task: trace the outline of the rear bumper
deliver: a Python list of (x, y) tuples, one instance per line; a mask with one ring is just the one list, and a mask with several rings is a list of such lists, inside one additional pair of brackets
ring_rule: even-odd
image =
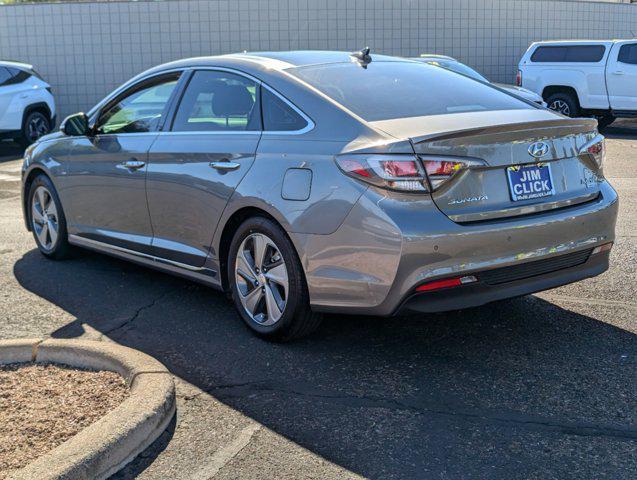
[(439, 279), (471, 275), (511, 266), (522, 268), (527, 264), (590, 249), (614, 240), (618, 204), (617, 193), (604, 181), (598, 199), (579, 205), (527, 216), (465, 225), (457, 224), (440, 212), (428, 196), (387, 194), (370, 188), (359, 200), (338, 230), (330, 235), (292, 235), (305, 269), (312, 308), (318, 311), (340, 313), (389, 316), (406, 309), (421, 311), (441, 311), (479, 305), (500, 299), (522, 295), (577, 281), (603, 272), (608, 266), (608, 259), (591, 258), (585, 265), (496, 285), (479, 284), (457, 287), (458, 293), (448, 290), (436, 295), (431, 292), (414, 295), (417, 286)]
[(494, 301), (521, 296), (557, 287), (599, 275), (608, 269), (609, 263), (609, 251), (590, 256), (586, 262), (577, 266), (519, 280), (496, 285), (492, 285), (480, 280), (480, 272), (476, 274), (478, 282), (458, 287), (431, 292), (411, 294), (403, 302), (394, 314), (402, 314), (412, 312), (421, 312), (425, 313), (450, 311), (480, 306)]

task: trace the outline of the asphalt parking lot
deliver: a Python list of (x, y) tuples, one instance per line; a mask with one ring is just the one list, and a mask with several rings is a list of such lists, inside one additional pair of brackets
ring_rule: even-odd
[(10, 144), (0, 143), (0, 339), (48, 335), (58, 338), (86, 337), (112, 341), (152, 354), (174, 373), (178, 387), (178, 415), (166, 434), (116, 477), (200, 479), (371, 478), (635, 479), (637, 462), (637, 122), (620, 122), (605, 132), (609, 140), (605, 173), (620, 195), (620, 215), (610, 271), (596, 278), (539, 294), (455, 313), (387, 319), (330, 315), (315, 336), (289, 345), (270, 345), (250, 335), (224, 296), (206, 287), (97, 254), (80, 252), (70, 261), (52, 262), (40, 255), (22, 222), (19, 195), (19, 152)]

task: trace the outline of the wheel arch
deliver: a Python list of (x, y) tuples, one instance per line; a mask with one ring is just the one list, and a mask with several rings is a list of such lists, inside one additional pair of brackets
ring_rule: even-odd
[[(217, 255), (219, 266), (219, 272), (222, 289), (227, 292), (230, 290), (230, 285), (227, 270), (227, 262), (231, 243), (235, 232), (239, 225), (249, 218), (254, 217), (263, 217), (268, 219), (281, 228), (290, 241), (298, 257), (300, 258), (297, 246), (294, 240), (289, 234), (283, 223), (269, 212), (256, 206), (243, 206), (232, 213), (223, 224), (217, 245)], [(304, 268), (302, 268), (304, 274), (305, 276)]]
[(52, 117), (52, 113), (49, 106), (46, 102), (38, 102), (29, 105), (24, 109), (22, 121), (22, 126), (24, 126), (24, 123), (29, 114), (35, 111), (39, 111), (47, 115), (50, 123)]
[(574, 87), (566, 85), (549, 85), (544, 88), (542, 92), (542, 97), (546, 102), (549, 98), (549, 97), (557, 93), (567, 93), (573, 96), (579, 108), (581, 107), (579, 96), (577, 91)]

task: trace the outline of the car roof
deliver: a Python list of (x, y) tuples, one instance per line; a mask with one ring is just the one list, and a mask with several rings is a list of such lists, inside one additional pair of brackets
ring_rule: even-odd
[(626, 41), (637, 40), (637, 39), (629, 39), (621, 40), (623, 39), (595, 40), (578, 39), (576, 40), (547, 40), (543, 41), (533, 42), (532, 45), (577, 45), (581, 44), (592, 45), (590, 44), (599, 45), (608, 45), (617, 42)]
[(0, 60), (0, 66), (17, 68), (21, 70), (29, 70), (29, 71), (33, 70), (33, 66), (29, 64), (24, 63), (15, 61), (4, 60)]
[[(248, 52), (211, 56), (206, 56), (183, 59), (157, 66), (150, 69), (146, 73), (174, 68), (187, 68), (197, 66), (240, 66), (247, 67), (252, 70), (264, 72), (271, 70), (281, 71), (290, 68), (324, 64), (348, 63), (352, 61), (352, 52), (309, 50), (270, 52)], [(409, 62), (410, 60), (403, 58), (377, 54), (371, 52), (372, 61), (395, 62)]]
[[(350, 63), (352, 60), (352, 52), (315, 50), (299, 50), (297, 51), (269, 52), (246, 52), (242, 54), (236, 54), (226, 55), (231, 57), (246, 58), (255, 57), (261, 59), (270, 59), (278, 62), (279, 67), (285, 68), (302, 67), (312, 65), (339, 63)], [(405, 61), (402, 58), (379, 54), (370, 52), (373, 61)], [(287, 64), (285, 67), (280, 64)]]

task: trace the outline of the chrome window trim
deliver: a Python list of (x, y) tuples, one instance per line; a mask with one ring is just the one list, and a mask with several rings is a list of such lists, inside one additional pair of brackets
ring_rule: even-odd
[(210, 135), (262, 135), (263, 132), (261, 130), (239, 131), (199, 131), (200, 130), (192, 131), (164, 131), (154, 132), (160, 136), (164, 136), (168, 135), (172, 136), (177, 135), (181, 136), (184, 135), (198, 135), (196, 136)]

